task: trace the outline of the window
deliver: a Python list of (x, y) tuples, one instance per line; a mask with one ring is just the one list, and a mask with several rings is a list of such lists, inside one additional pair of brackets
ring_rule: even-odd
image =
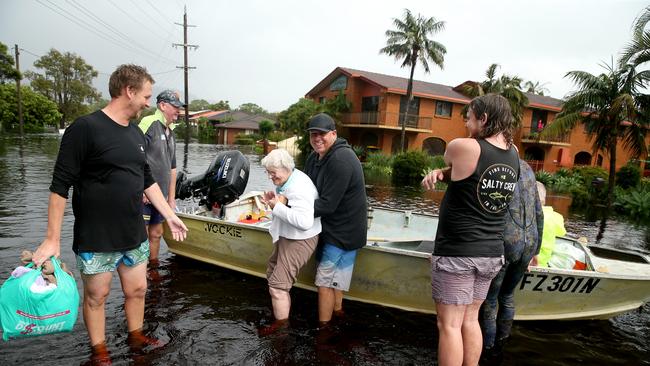
[(319, 104), (324, 104), (326, 101), (327, 100), (326, 97), (322, 96), (318, 99)]
[(451, 117), (452, 111), (452, 103), (448, 102), (440, 101), (436, 101), (436, 109), (435, 114), (436, 116)]
[(408, 115), (406, 118), (406, 111), (407, 101), (406, 96), (401, 96), (400, 101), (400, 111), (399, 118), (400, 126), (406, 119), (406, 125), (410, 127), (416, 127), (419, 114), (420, 98), (415, 96), (411, 101)]
[(330, 84), (330, 91), (343, 90), (347, 89), (347, 78), (345, 75), (341, 75)]
[(538, 131), (542, 131), (546, 125), (548, 112), (546, 111), (539, 110), (535, 109), (533, 109), (532, 114), (531, 127), (531, 131), (534, 132)]
[[(379, 96), (371, 96), (369, 97), (362, 97), (362, 103), (361, 107), (362, 111), (361, 116), (361, 124), (376, 124), (378, 115), (379, 103)], [(375, 143), (371, 145), (376, 145)]]

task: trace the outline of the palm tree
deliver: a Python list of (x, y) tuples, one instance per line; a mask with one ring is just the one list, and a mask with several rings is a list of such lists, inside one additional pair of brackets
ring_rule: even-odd
[(545, 87), (546, 83), (541, 83), (538, 81), (535, 82), (531, 81), (527, 81), (524, 83), (524, 87), (526, 90), (526, 92), (542, 96), (543, 96), (550, 91)]
[[(407, 92), (406, 97), (407, 101), (405, 114), (408, 116), (410, 106), (413, 95), (413, 77), (415, 68), (419, 61), (426, 73), (430, 72), (429, 65), (429, 61), (443, 69), (444, 57), (446, 53), (446, 48), (440, 43), (429, 38), (431, 36), (443, 30), (445, 25), (444, 21), (436, 21), (434, 17), (424, 18), (418, 14), (416, 19), (409, 10), (405, 9), (404, 15), (403, 19), (394, 18), (395, 30), (386, 30), (387, 45), (379, 51), (390, 56), (394, 56), (396, 60), (402, 60), (402, 67), (410, 66), (410, 74), (407, 87)], [(405, 131), (406, 119), (402, 122), (401, 131), (401, 151), (404, 152), (405, 140)]]
[(634, 65), (639, 65), (650, 61), (650, 31), (646, 30), (646, 26), (650, 21), (650, 6), (648, 6), (636, 18), (632, 27), (633, 35), (632, 40), (622, 52), (622, 56), (619, 62), (619, 67), (622, 67), (627, 64), (630, 63)]
[[(499, 94), (506, 98), (509, 102), (515, 124), (515, 126), (520, 126), (522, 121), (524, 108), (528, 105), (528, 98), (521, 89), (521, 85), (523, 81), (519, 76), (511, 76), (504, 74), (499, 77), (496, 74), (499, 65), (495, 63), (489, 66), (486, 72), (487, 79), (479, 83), (471, 83), (464, 86), (463, 92), (471, 98), (491, 93)], [(464, 108), (462, 113), (466, 113), (466, 108)]]
[(551, 136), (567, 133), (579, 124), (584, 125), (585, 131), (593, 142), (593, 151), (601, 150), (609, 155), (609, 168), (608, 207), (612, 204), (615, 181), (616, 149), (618, 142), (622, 141), (623, 147), (631, 152), (633, 156), (638, 157), (647, 154), (647, 148), (645, 138), (650, 126), (648, 115), (650, 103), (650, 96), (642, 94), (639, 90), (643, 88), (650, 76), (650, 71), (637, 72), (634, 65), (627, 65), (615, 68), (612, 61), (612, 65), (602, 65), (607, 71), (599, 75), (595, 75), (582, 71), (571, 71), (565, 75), (577, 85), (577, 90), (569, 94), (561, 112), (557, 116), (543, 131), (541, 136)]

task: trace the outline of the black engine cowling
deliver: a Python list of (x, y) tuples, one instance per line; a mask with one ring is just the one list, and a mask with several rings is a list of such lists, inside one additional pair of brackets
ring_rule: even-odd
[(250, 165), (248, 160), (240, 151), (234, 150), (220, 152), (204, 173), (188, 177), (182, 172), (178, 174), (176, 185), (176, 198), (183, 199), (194, 197), (200, 199), (200, 204), (205, 204), (208, 209), (212, 209), (215, 203), (222, 206), (235, 201), (244, 191), (248, 182)]

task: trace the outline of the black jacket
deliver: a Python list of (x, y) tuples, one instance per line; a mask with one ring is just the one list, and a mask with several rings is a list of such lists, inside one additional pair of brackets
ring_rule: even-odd
[(335, 245), (346, 250), (352, 250), (360, 248), (366, 245), (367, 237), (367, 199), (362, 168), (358, 158), (344, 139), (339, 138), (321, 160), (315, 151), (309, 156), (305, 165), (305, 171), (314, 183), (320, 196), (314, 203), (314, 217), (321, 217), (322, 229), (319, 241)]

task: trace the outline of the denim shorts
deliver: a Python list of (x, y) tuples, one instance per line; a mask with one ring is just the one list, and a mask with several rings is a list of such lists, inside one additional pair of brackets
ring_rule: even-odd
[(151, 225), (163, 223), (165, 220), (163, 216), (159, 212), (152, 204), (143, 204), (143, 218), (145, 222), (145, 225)]
[(504, 262), (504, 257), (446, 257), (433, 255), (431, 259), (432, 287), (432, 294), (433, 300), (437, 303), (459, 305), (469, 305), (478, 300), (483, 301), (486, 297), (492, 280), (500, 270)]
[(127, 251), (107, 252), (81, 252), (76, 255), (77, 266), (82, 274), (89, 275), (110, 272), (114, 272), (117, 267), (121, 264), (130, 267), (134, 267), (147, 261), (149, 257), (149, 241), (145, 240), (139, 247)]

